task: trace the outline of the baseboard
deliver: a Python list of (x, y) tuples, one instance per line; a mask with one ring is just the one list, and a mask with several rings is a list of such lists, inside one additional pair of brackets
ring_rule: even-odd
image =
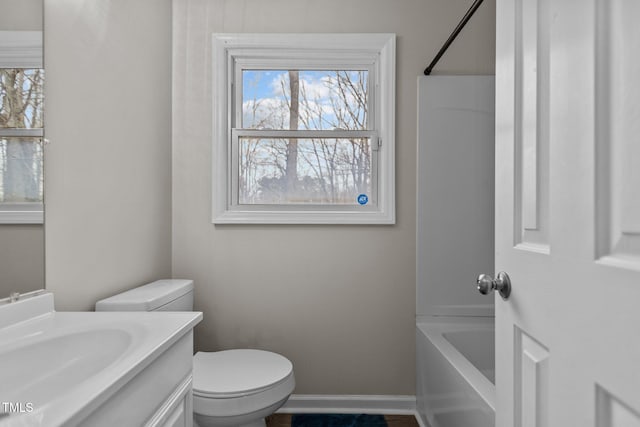
[(376, 395), (307, 395), (293, 394), (289, 399), (278, 411), (280, 413), (354, 413), (416, 415), (416, 400), (415, 396), (403, 395), (398, 396)]

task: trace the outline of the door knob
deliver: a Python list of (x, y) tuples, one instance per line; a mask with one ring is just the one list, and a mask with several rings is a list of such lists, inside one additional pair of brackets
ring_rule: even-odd
[(486, 274), (482, 274), (478, 276), (477, 281), (477, 289), (481, 294), (486, 295), (492, 291), (497, 290), (503, 299), (507, 300), (510, 295), (511, 291), (511, 284), (509, 276), (504, 272), (499, 272), (496, 279)]

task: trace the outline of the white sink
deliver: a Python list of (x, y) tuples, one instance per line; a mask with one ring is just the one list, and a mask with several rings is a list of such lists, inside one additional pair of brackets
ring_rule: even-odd
[(187, 312), (99, 312), (54, 312), (52, 294), (44, 292), (17, 302), (0, 301), (0, 402), (12, 402), (15, 406), (11, 409), (0, 407), (0, 426), (61, 426), (87, 424), (86, 419), (162, 354), (191, 330), (202, 318), (201, 313)]
[(81, 383), (118, 360), (133, 343), (133, 335), (124, 330), (114, 329), (99, 329), (95, 330), (78, 331), (56, 335), (43, 339), (38, 339), (28, 344), (0, 353), (0, 364), (6, 371), (2, 376), (2, 388), (9, 391), (11, 400), (21, 402), (44, 402), (54, 399), (60, 392)]

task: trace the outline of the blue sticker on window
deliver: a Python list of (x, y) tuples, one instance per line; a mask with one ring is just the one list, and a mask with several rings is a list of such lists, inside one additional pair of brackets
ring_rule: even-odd
[(368, 202), (368, 196), (365, 194), (359, 194), (357, 198), (357, 202), (361, 205), (366, 205)]

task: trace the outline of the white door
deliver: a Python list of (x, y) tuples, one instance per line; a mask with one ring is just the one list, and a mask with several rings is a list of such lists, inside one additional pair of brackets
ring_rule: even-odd
[(496, 294), (496, 347), (497, 427), (622, 427), (640, 426), (640, 0), (497, 0), (496, 135), (496, 270), (509, 273), (513, 292), (507, 301)]

